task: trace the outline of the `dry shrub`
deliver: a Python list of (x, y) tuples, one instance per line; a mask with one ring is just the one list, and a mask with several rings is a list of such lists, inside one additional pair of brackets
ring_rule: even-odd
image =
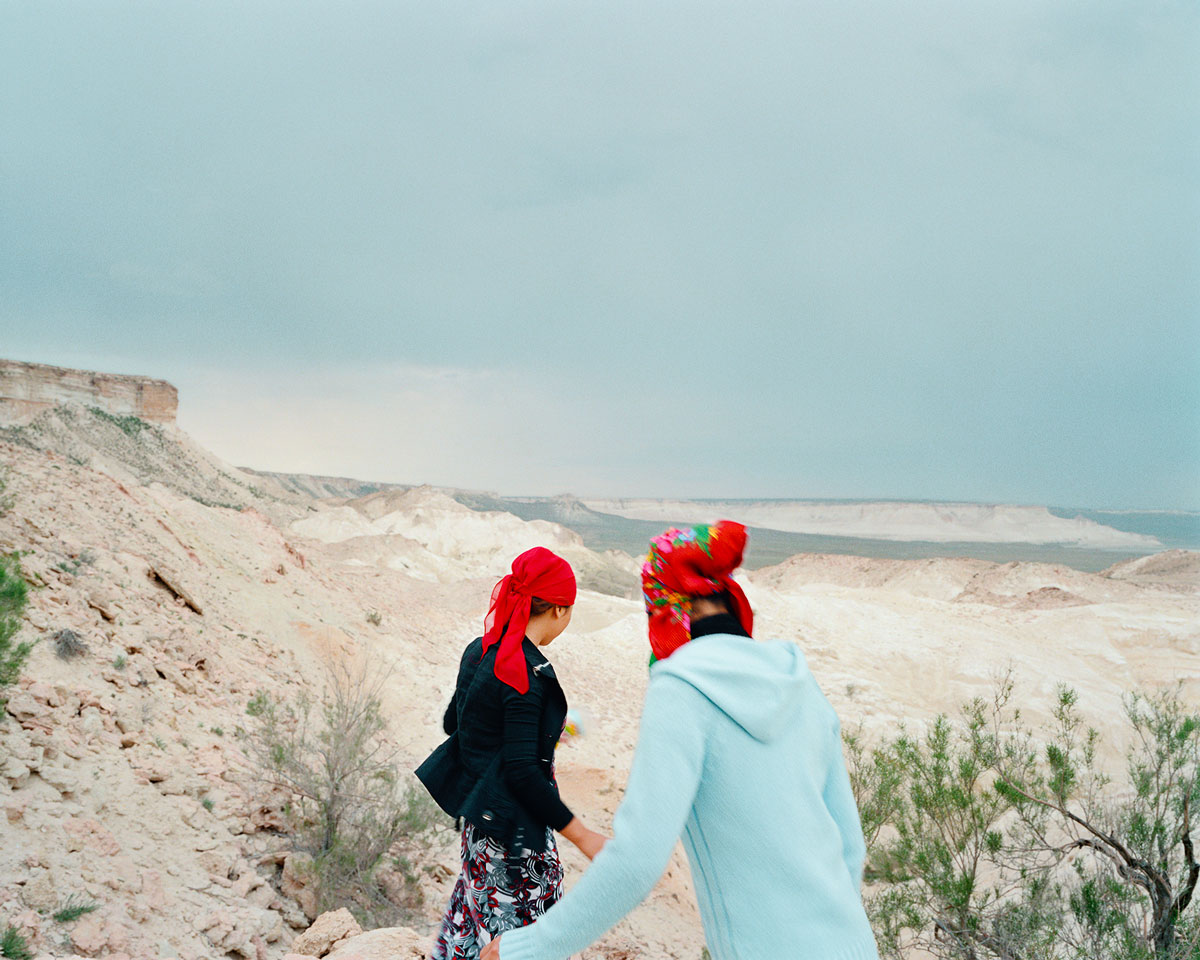
[(23, 578), (18, 554), (0, 555), (0, 720), (4, 716), (2, 709), (6, 701), (3, 692), (3, 688), (15, 683), (32, 648), (32, 642), (14, 642), (14, 638), (21, 629), (22, 619), (27, 601), (27, 586)]
[(327, 664), (320, 698), (302, 692), (291, 702), (276, 702), (262, 692), (257, 693), (246, 710), (255, 719), (249, 734), (250, 753), (262, 783), (285, 790), (293, 798), (284, 813), (297, 848), (311, 854), (321, 910), (348, 907), (370, 925), (394, 924), (408, 919), (421, 902), (414, 861), (433, 833), (449, 823), (411, 776), (401, 771), (381, 710), (381, 695), (391, 673), (369, 662), (363, 665)]
[(15, 499), (12, 495), (7, 493), (8, 479), (9, 474), (7, 467), (0, 467), (0, 518), (6, 516), (12, 509), (14, 505)]
[(55, 653), (60, 659), (69, 660), (85, 655), (89, 650), (89, 646), (78, 633), (73, 630), (64, 628), (56, 632), (53, 638), (55, 647)]

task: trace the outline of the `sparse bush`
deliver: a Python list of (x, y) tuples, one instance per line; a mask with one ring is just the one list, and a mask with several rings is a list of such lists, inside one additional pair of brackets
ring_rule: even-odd
[[(903, 801), (899, 793), (903, 780), (903, 774), (885, 753), (876, 750), (869, 758), (863, 742), (863, 735), (860, 727), (843, 733), (853, 794), (858, 808), (864, 838), (868, 848), (873, 848), (883, 827), (894, 819)], [(867, 864), (867, 874), (871, 874), (871, 866)]]
[(87, 644), (78, 633), (69, 629), (61, 629), (55, 633), (53, 638), (55, 646), (55, 653), (60, 659), (69, 660), (85, 655), (89, 649)]
[(215, 807), (215, 803), (213, 799), (205, 796), (201, 801), (202, 806), (209, 812), (212, 813)]
[(291, 703), (276, 703), (260, 691), (252, 700), (256, 723), (249, 736), (250, 750), (262, 782), (290, 793), (289, 821), (298, 846), (312, 855), (322, 911), (346, 905), (374, 926), (405, 919), (405, 909), (415, 906), (416, 885), (409, 882), (403, 895), (384, 886), (381, 875), (389, 853), (403, 875), (408, 853), (417, 851), (432, 832), (448, 823), (422, 789), (399, 771), (395, 750), (388, 744), (380, 697), (388, 673), (367, 667), (355, 670), (342, 666), (329, 666), (320, 700), (303, 694)]
[(9, 925), (0, 936), (0, 955), (11, 960), (32, 960), (34, 955), (27, 940), (16, 927)]
[(367, 622), (375, 626), (381, 625), (382, 621), (382, 615), (376, 610), (369, 610), (365, 616)]
[[(1180, 689), (1127, 695), (1124, 704), (1133, 744), (1126, 758), (1126, 781), (1114, 791), (1097, 761), (1098, 731), (1083, 728), (1074, 690), (1060, 685), (1055, 714), (1055, 728), (1041, 764), (1012, 771), (1002, 767), (997, 788), (1011, 799), (1023, 824), (1029, 827), (1030, 847), (1052, 863), (1074, 860), (1063, 887), (1069, 909), (1058, 938), (1069, 946), (1071, 956), (1109, 960), (1183, 960), (1196, 958), (1196, 909), (1188, 916), (1200, 873), (1192, 836), (1191, 811), (1200, 806), (1200, 715), (1187, 710)], [(1059, 835), (1049, 840), (1040, 826), (1048, 817)]]
[(246, 708), (246, 714), (252, 717), (259, 717), (263, 715), (269, 704), (269, 700), (265, 691), (258, 689), (248, 702)]
[(60, 562), (56, 564), (56, 569), (73, 576), (77, 575), (82, 567), (94, 564), (96, 557), (94, 552), (90, 548), (85, 548), (79, 555)]
[(198, 494), (193, 493), (189, 495), (191, 499), (205, 506), (212, 508), (219, 508), (237, 511), (243, 509), (241, 505), (224, 501), (218, 501), (210, 499)]
[(98, 904), (72, 894), (62, 906), (52, 915), (54, 920), (59, 923), (69, 923), (88, 913), (98, 910)]
[(15, 499), (12, 495), (7, 493), (8, 480), (9, 472), (7, 467), (0, 467), (0, 518), (6, 516), (13, 508)]
[(27, 586), (22, 576), (18, 554), (0, 556), (0, 708), (6, 702), (3, 695), (4, 688), (16, 682), (24, 663), (32, 649), (33, 642), (14, 643), (14, 639), (21, 626), (22, 618), (27, 601)]
[[(869, 844), (868, 878), (885, 883), (884, 892), (869, 899), (868, 907), (882, 956), (898, 960), (917, 948), (939, 958), (969, 960), (985, 957), (1026, 957), (1043, 933), (1035, 914), (1014, 920), (1014, 904), (1008, 893), (1020, 870), (1012, 858), (1016, 846), (1006, 828), (1012, 803), (992, 787), (993, 770), (1008, 746), (996, 736), (987, 704), (978, 699), (964, 707), (959, 723), (939, 715), (922, 738), (906, 731), (867, 758), (852, 739), (848, 758)], [(992, 711), (1005, 709), (1008, 690), (998, 694)]]
[(150, 425), (142, 419), (134, 415), (115, 415), (98, 407), (88, 407), (89, 411), (97, 418), (115, 426), (131, 437), (136, 437), (144, 430), (148, 429)]
[(113, 661), (113, 666), (116, 670), (121, 671), (125, 669), (127, 665), (127, 658), (125, 654), (119, 654)]
[(224, 733), (223, 728), (215, 726), (211, 728), (210, 732), (219, 737), (223, 737)]
[(1200, 717), (1184, 707), (1180, 691), (1128, 696), (1125, 709), (1135, 743), (1127, 758), (1125, 782), (1114, 785), (1098, 765), (1099, 734), (1082, 727), (1073, 690), (1060, 688), (1052, 729), (1043, 743), (1035, 739), (1009, 704), (1013, 683), (1005, 677), (990, 704), (976, 700), (964, 707), (958, 722), (939, 715), (922, 739), (902, 734), (869, 753), (848, 737), (849, 764), (870, 848), (868, 878), (880, 884), (867, 903), (883, 957), (899, 959), (914, 950), (950, 960), (1200, 960), (1200, 924), (1192, 901), (1200, 872), (1193, 848), (1191, 812), (1200, 801)]

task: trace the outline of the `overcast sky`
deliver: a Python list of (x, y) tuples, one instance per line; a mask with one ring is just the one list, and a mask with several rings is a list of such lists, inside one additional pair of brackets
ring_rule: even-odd
[(235, 464), (534, 493), (682, 496), (909, 497), (1095, 506), (1200, 508), (1200, 9), (1194, 2), (625, 2), (78, 2), (0, 0), (0, 356), (165, 377), (180, 387), (180, 425)]

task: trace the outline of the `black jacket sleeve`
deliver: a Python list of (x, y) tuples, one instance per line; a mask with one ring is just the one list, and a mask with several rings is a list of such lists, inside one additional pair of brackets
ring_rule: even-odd
[(457, 689), (452, 696), (444, 714), (443, 721), (443, 727), (444, 731), (448, 736), (454, 734), (458, 727), (457, 700)]
[(562, 801), (556, 788), (549, 780), (538, 756), (538, 742), (542, 709), (540, 692), (535, 683), (524, 696), (506, 686), (503, 695), (504, 723), (504, 762), (505, 780), (512, 794), (530, 814), (556, 831), (562, 831), (574, 816)]

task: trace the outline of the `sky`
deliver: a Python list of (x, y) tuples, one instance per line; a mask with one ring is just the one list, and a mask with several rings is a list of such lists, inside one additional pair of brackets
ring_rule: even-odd
[(180, 389), (180, 426), (237, 465), (532, 494), (639, 496), (916, 498), (1126, 508), (1200, 509), (1200, 6), (1190, 2), (875, 2), (580, 0), (477, 2), (0, 2), (0, 357), (167, 378)]

